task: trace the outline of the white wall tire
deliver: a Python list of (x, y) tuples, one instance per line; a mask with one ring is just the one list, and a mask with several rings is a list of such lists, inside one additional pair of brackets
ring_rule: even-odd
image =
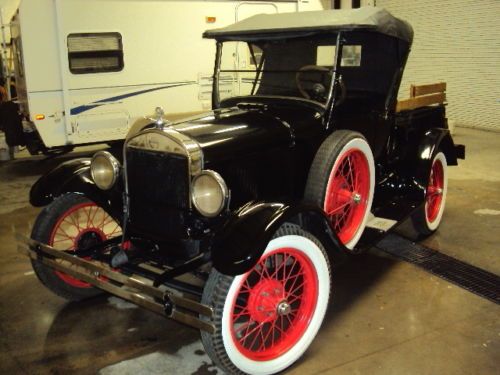
[(435, 232), (441, 223), (445, 207), (447, 195), (448, 183), (448, 176), (446, 156), (442, 152), (438, 152), (433, 158), (429, 174), (429, 180), (425, 196), (425, 202), (412, 216), (412, 221), (414, 229), (422, 236), (428, 236)]
[[(247, 273), (233, 277), (223, 275), (213, 269), (205, 288), (202, 301), (214, 306), (216, 331), (214, 335), (202, 332), (202, 339), (207, 352), (217, 365), (229, 373), (272, 374), (282, 371), (298, 360), (307, 349), (315, 337), (323, 321), (327, 309), (330, 292), (330, 266), (325, 250), (316, 238), (294, 225), (286, 224), (277, 233), (274, 239), (268, 245), (258, 264)], [(287, 332), (285, 337), (280, 331)]]
[(375, 165), (373, 155), (370, 146), (362, 135), (356, 132), (345, 130), (341, 130), (333, 133), (326, 139), (318, 151), (310, 170), (304, 196), (306, 200), (317, 204), (323, 208), (340, 240), (349, 250), (353, 250), (360, 239), (363, 233), (370, 215), (374, 195), (375, 177)]

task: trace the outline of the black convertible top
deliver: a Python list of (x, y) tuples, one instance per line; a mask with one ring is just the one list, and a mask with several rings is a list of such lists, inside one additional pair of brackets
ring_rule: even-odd
[(243, 20), (223, 28), (208, 30), (203, 34), (203, 38), (213, 38), (221, 41), (234, 40), (252, 40), (269, 37), (275, 38), (295, 36), (309, 35), (331, 31), (352, 30), (366, 30), (384, 34), (401, 39), (411, 44), (413, 37), (413, 30), (410, 24), (393, 16), (386, 9), (375, 7), (364, 7), (356, 9), (349, 9), (314, 11), (272, 14), (259, 14)]

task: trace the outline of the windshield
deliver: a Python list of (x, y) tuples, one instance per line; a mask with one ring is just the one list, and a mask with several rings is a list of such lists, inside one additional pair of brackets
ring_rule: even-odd
[[(337, 34), (325, 34), (285, 39), (271, 39), (251, 41), (228, 41), (223, 43), (219, 51), (220, 55), (219, 64), (220, 72), (216, 84), (215, 103), (219, 97), (219, 102), (232, 98), (228, 105), (249, 100), (249, 96), (260, 96), (266, 101), (269, 96), (309, 100), (324, 106), (332, 96), (332, 81), (336, 49)], [(393, 94), (393, 90), (398, 88), (402, 70), (407, 56), (408, 50), (404, 43), (397, 39), (376, 33), (362, 31), (342, 33), (342, 44), (340, 56), (340, 65), (337, 69), (339, 90), (335, 93), (337, 102), (345, 108), (358, 108), (362, 105), (384, 109)]]
[(315, 37), (259, 41), (253, 42), (224, 42), (222, 46), (218, 91), (220, 100), (238, 96), (275, 96), (308, 99), (325, 105), (329, 95), (335, 56), (336, 35), (330, 35), (326, 37)]

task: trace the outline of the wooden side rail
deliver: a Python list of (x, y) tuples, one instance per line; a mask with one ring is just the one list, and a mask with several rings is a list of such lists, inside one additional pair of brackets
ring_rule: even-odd
[(443, 104), (446, 100), (446, 82), (442, 82), (438, 83), (422, 85), (410, 85), (410, 98), (403, 100), (397, 102), (396, 112), (399, 112), (407, 110), (411, 110), (422, 107), (435, 104)]

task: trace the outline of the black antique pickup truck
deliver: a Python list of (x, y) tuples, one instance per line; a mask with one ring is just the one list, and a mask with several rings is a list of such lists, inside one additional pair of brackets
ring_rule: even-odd
[(77, 159), (63, 164), (38, 180), (31, 190), (31, 204), (44, 207), (37, 219), (30, 239), (25, 239), (25, 249), (41, 282), (55, 293), (70, 300), (79, 300), (106, 291), (200, 330), (203, 343), (212, 360), (227, 373), (272, 374), (292, 365), (308, 348), (322, 324), (331, 291), (331, 272), (344, 258), (366, 250), (399, 223), (410, 217), (417, 232), (424, 236), (432, 234), (440, 225), (446, 200), (448, 166), (457, 164), (457, 159), (464, 158), (464, 146), (455, 145), (447, 127), (442, 84), (415, 87), (412, 98), (398, 103), (397, 95), (413, 36), (412, 26), (379, 8), (254, 16), (222, 29), (206, 31), (203, 36), (216, 40), (216, 54), (211, 111), (171, 124), (159, 108), (155, 119), (136, 124), (125, 141), (122, 154), (116, 156), (101, 150), (91, 159)]

